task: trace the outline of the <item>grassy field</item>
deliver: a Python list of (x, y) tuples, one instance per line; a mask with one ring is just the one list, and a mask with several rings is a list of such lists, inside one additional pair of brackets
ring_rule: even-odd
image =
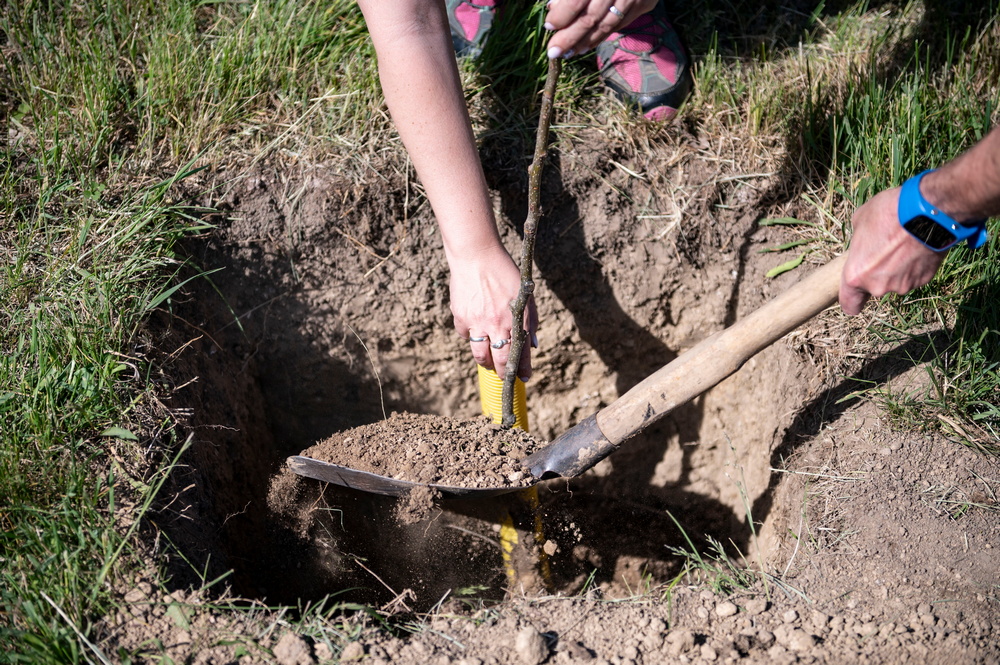
[[(390, 151), (405, 159), (380, 98), (374, 57), (360, 13), (351, 2), (209, 2), (113, 0), (102, 4), (14, 1), (0, 9), (0, 104), (9, 134), (0, 151), (0, 471), (0, 662), (102, 662), (97, 619), (111, 611), (135, 571), (145, 566), (142, 516), (185, 438), (157, 400), (145, 321), (153, 309), (169, 307), (181, 262), (175, 245), (183, 236), (211, 232), (202, 209), (179, 203), (213, 187), (212, 173), (225, 166), (236, 171), (262, 159), (307, 161), (350, 152)], [(772, 138), (787, 146), (786, 171), (800, 184), (796, 193), (821, 213), (823, 228), (803, 226), (804, 242), (787, 256), (849, 238), (849, 213), (869, 196), (968, 148), (1000, 120), (1000, 3), (875, 2), (798, 3), (809, 10), (793, 13), (776, 2), (754, 3), (754, 12), (732, 11), (730, 3), (699, 0), (674, 12), (693, 54), (697, 88), (679, 121), (707, 133), (725, 133), (745, 142), (748, 162)], [(1000, 322), (995, 298), (1000, 281), (997, 241), (981, 252), (953, 251), (935, 282), (908, 297), (888, 299), (872, 313), (867, 340), (905, 339), (936, 324), (947, 330), (946, 343), (934, 345), (930, 394), (881, 394), (902, 423), (913, 428), (937, 428), (991, 455), (1000, 449)], [(466, 66), (470, 105), (485, 146), (511, 133), (533, 131), (533, 92), (544, 73), (537, 7), (525, 22), (493, 43), (483, 56), (494, 76), (486, 80)], [(567, 67), (558, 113), (574, 122), (592, 122), (606, 103), (589, 63)], [(628, 134), (635, 125), (624, 112), (609, 119), (613, 137)]]

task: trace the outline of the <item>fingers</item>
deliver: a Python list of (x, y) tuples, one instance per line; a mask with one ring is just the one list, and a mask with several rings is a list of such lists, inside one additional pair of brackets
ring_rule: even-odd
[(546, 27), (554, 32), (549, 44), (549, 58), (568, 57), (581, 54), (594, 48), (604, 39), (618, 28), (626, 26), (641, 15), (651, 11), (657, 0), (555, 0), (550, 6), (547, 16)]
[(484, 333), (480, 335), (472, 335), (469, 339), (471, 351), (474, 359), (476, 363), (488, 369), (493, 369), (494, 365), (492, 355), (490, 338), (488, 334)]
[[(468, 341), (474, 359), (479, 365), (503, 374), (509, 356), (512, 324), (510, 305), (516, 298), (520, 288), (520, 272), (504, 248), (500, 244), (491, 256), (479, 251), (471, 261), (451, 259), (452, 273), (450, 283), (452, 315), (456, 332)], [(530, 357), (530, 345), (526, 345), (518, 366), (518, 375), (525, 380), (531, 376)], [(529, 300), (523, 324), (530, 334), (534, 332), (537, 320), (533, 300)]]
[[(594, 47), (600, 41), (595, 35), (606, 36), (623, 20), (609, 10), (612, 5), (611, 0), (594, 0), (594, 2), (588, 3), (569, 21), (562, 21), (557, 17), (550, 17), (556, 11), (550, 12), (549, 23), (556, 31), (549, 43), (549, 57), (569, 56), (583, 53)], [(561, 0), (566, 4), (570, 0)]]
[(494, 369), (498, 375), (503, 376), (504, 375), (509, 353), (510, 335), (509, 331), (502, 336), (498, 334), (490, 338), (490, 349), (492, 364)]
[(849, 315), (858, 314), (870, 298), (879, 298), (888, 293), (904, 294), (930, 282), (947, 253), (931, 251), (911, 236), (899, 223), (897, 212), (899, 187), (879, 193), (856, 210), (852, 218), (853, 234), (847, 262), (844, 267), (839, 294), (839, 302), (844, 312)]
[(859, 314), (872, 295), (867, 289), (871, 288), (858, 270), (860, 250), (856, 247), (848, 251), (848, 259), (842, 272), (838, 298), (841, 307), (845, 314), (852, 316)]
[(862, 289), (849, 286), (842, 279), (838, 299), (841, 307), (845, 314), (852, 316), (859, 314), (871, 296), (871, 295)]
[[(490, 334), (470, 335), (469, 342), (473, 357), (478, 364), (488, 369), (493, 369), (500, 376), (504, 375), (509, 357), (511, 345), (511, 333), (508, 329), (506, 332)], [(522, 348), (517, 373), (518, 378), (525, 382), (529, 380), (532, 372), (531, 368), (530, 351), (533, 346), (537, 346), (537, 339), (532, 331)]]

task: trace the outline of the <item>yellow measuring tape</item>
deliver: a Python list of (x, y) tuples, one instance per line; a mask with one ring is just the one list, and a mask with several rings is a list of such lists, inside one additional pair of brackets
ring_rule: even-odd
[[(538, 568), (545, 586), (550, 587), (551, 575), (548, 557), (544, 550), (545, 538), (537, 487), (529, 487), (517, 493), (525, 502), (532, 516), (532, 528), (538, 559)], [(502, 422), (502, 400), (503, 380), (492, 370), (477, 366), (480, 398), (483, 414), (489, 417), (496, 423)], [(519, 536), (511, 514), (508, 510), (501, 521), (499, 534), (504, 566), (511, 588), (516, 588), (518, 581), (518, 574), (513, 558), (513, 553), (519, 542)], [(524, 383), (517, 378), (514, 387), (513, 409), (516, 420), (514, 427), (529, 431), (526, 401), (526, 392)]]

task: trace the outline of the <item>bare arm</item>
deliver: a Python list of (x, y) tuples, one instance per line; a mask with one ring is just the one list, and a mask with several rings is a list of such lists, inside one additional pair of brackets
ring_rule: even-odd
[[(464, 338), (488, 336), (488, 341), (470, 344), (475, 360), (488, 368), (505, 366), (509, 347), (491, 348), (489, 341), (511, 338), (511, 316), (508, 304), (517, 296), (520, 273), (499, 239), (490, 198), (466, 108), (443, 2), (412, 0), (359, 0), (379, 59), (379, 73), (388, 108), (422, 182), (438, 222), (451, 272), (451, 304), (456, 331)], [(530, 376), (530, 354), (526, 346), (518, 374), (523, 378)], [(529, 333), (534, 331), (534, 308), (530, 313)]]
[[(843, 272), (840, 293), (840, 302), (844, 312), (851, 315), (859, 313), (870, 296), (879, 297), (890, 292), (902, 294), (930, 282), (945, 256), (945, 252), (938, 253), (927, 249), (900, 226), (897, 211), (900, 187), (881, 192), (856, 210), (852, 220), (854, 231), (847, 263)], [(1000, 126), (967, 152), (924, 177), (920, 184), (922, 196), (959, 222), (993, 216), (1000, 214)]]

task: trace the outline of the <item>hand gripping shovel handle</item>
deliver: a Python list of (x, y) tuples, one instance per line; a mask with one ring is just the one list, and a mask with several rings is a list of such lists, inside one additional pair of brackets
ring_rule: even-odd
[(635, 386), (614, 402), (569, 430), (547, 446), (525, 459), (524, 463), (536, 478), (574, 477), (589, 469), (620, 447), (624, 441), (678, 407), (713, 387), (737, 371), (751, 357), (836, 302), (845, 258), (845, 253), (818, 269), (786, 291), (751, 314), (724, 330), (710, 336)]

